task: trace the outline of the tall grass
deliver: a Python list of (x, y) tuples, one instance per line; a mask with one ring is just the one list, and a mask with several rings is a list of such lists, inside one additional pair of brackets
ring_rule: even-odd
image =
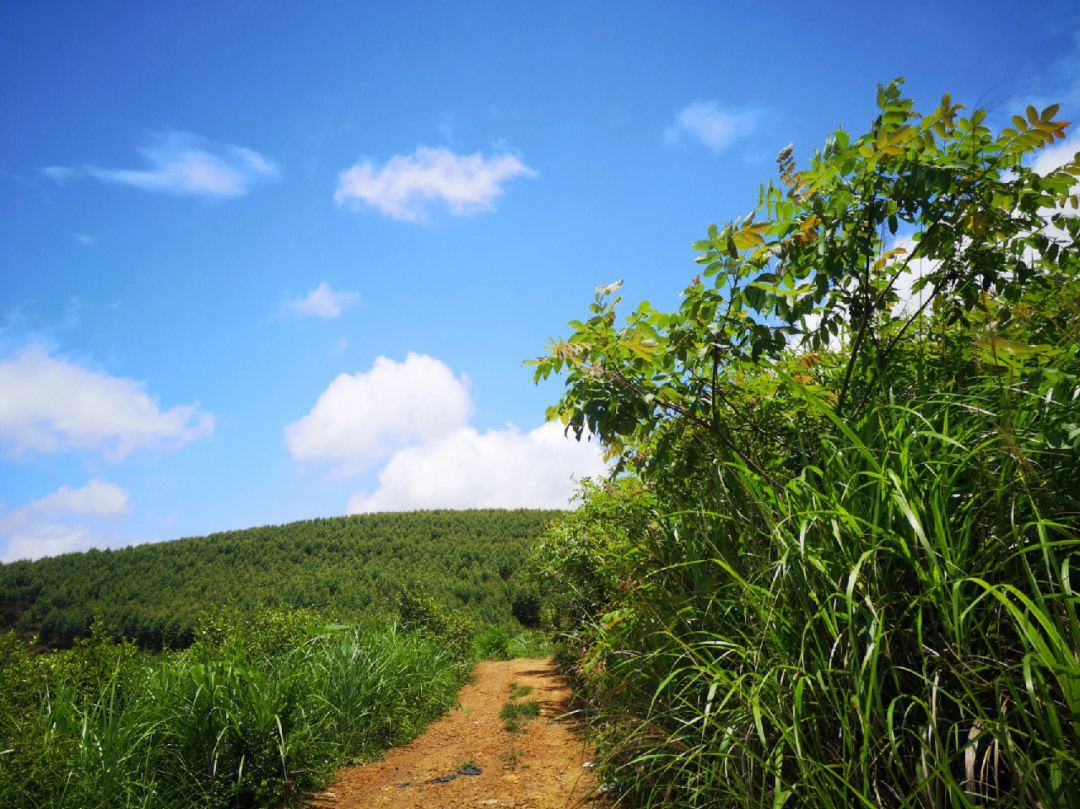
[(819, 411), (833, 421), (811, 463), (781, 486), (770, 485), (741, 463), (723, 463), (697, 502), (656, 511), (633, 539), (642, 558), (633, 583), (585, 633), (584, 653), (568, 649), (597, 712), (608, 778), (619, 784), (624, 805), (858, 807), (1080, 807), (1080, 635), (1073, 577), (1080, 558), (1080, 493), (1067, 485), (1074, 455), (1046, 452), (1037, 428), (1041, 402), (1020, 403), (1004, 425), (991, 401), (943, 395), (912, 405), (885, 405), (854, 425), (841, 422), (824, 406)]
[(504, 660), (520, 658), (539, 658), (546, 657), (552, 653), (552, 646), (546, 633), (539, 630), (522, 629), (508, 624), (492, 624), (478, 630), (474, 639), (475, 658), (482, 660)]
[(98, 640), (65, 652), (33, 657), (9, 635), (0, 644), (4, 673), (0, 699), (0, 805), (15, 807), (246, 807), (284, 803), (325, 782), (336, 766), (348, 760), (374, 755), (387, 746), (408, 740), (451, 705), (468, 669), (467, 660), (449, 654), (438, 640), (394, 625), (322, 628), (309, 635), (281, 630), (281, 621), (256, 622), (240, 631), (226, 631), (183, 652), (151, 657), (137, 653), (131, 646)]

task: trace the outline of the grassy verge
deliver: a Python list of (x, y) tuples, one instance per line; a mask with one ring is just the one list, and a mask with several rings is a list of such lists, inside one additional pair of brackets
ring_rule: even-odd
[(302, 615), (274, 614), (268, 618), (207, 632), (199, 643), (184, 652), (149, 656), (129, 645), (96, 638), (63, 652), (35, 656), (11, 634), (0, 639), (0, 805), (26, 807), (238, 807), (283, 804), (324, 783), (342, 762), (375, 755), (388, 746), (409, 740), (452, 705), (470, 662), (447, 652), (446, 644), (394, 625), (304, 628)]
[(539, 630), (522, 629), (510, 625), (500, 624), (483, 627), (476, 633), (474, 641), (474, 653), (477, 660), (504, 660), (520, 658), (540, 658), (549, 656), (552, 652), (552, 645), (547, 634)]
[(16, 807), (164, 807), (186, 809), (283, 805), (324, 784), (343, 763), (378, 756), (386, 747), (406, 742), (453, 705), (458, 690), (476, 659), (537, 655), (545, 651), (543, 634), (500, 625), (479, 629), (446, 613), (425, 596), (412, 593), (401, 606), (401, 621), (329, 626), (311, 611), (223, 609), (203, 620), (195, 644), (183, 651), (151, 654), (99, 632), (71, 649), (38, 654), (13, 633), (0, 636), (0, 805)]
[(606, 783), (615, 785), (621, 806), (963, 809), (970, 807), (1080, 808), (1080, 632), (1075, 572), (1080, 560), (1080, 219), (1074, 216), (1080, 154), (1051, 172), (1036, 171), (1035, 152), (1065, 133), (1054, 103), (993, 134), (986, 109), (963, 110), (945, 93), (938, 108), (920, 114), (898, 80), (878, 86), (874, 124), (860, 135), (837, 129), (807, 164), (798, 165), (793, 144), (777, 154), (777, 180), (761, 187), (753, 210), (693, 243), (700, 272), (682, 290), (677, 311), (660, 312), (647, 301), (620, 311), (620, 282), (598, 288), (587, 314), (535, 361), (537, 381), (562, 374), (567, 389), (549, 411), (580, 438), (601, 441), (616, 473), (584, 489), (584, 506), (556, 528), (537, 562), (550, 573), (548, 618), (566, 637), (560, 656), (578, 675), (599, 729)]
[[(783, 488), (765, 486), (749, 470), (733, 466), (697, 508), (678, 511), (635, 505), (645, 516), (630, 533), (605, 545), (565, 525), (560, 548), (586, 541), (598, 567), (624, 570), (632, 583), (561, 647), (590, 702), (606, 766), (605, 780), (619, 784), (625, 805), (737, 806), (878, 807), (1080, 806), (1080, 713), (1080, 634), (1071, 572), (1080, 560), (1075, 496), (1053, 486), (1052, 470), (1033, 466), (1037, 448), (1016, 446), (1030, 412), (1014, 411), (1013, 432), (1004, 436), (976, 401), (944, 398), (919, 408), (896, 406), (879, 411), (859, 427), (844, 426), (839, 440), (825, 438), (820, 465), (791, 478)], [(580, 519), (594, 528), (621, 495), (599, 493)]]

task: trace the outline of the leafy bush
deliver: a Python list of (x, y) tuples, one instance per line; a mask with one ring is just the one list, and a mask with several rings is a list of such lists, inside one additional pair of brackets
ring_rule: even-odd
[(513, 598), (511, 611), (514, 617), (522, 626), (532, 628), (540, 625), (541, 601), (539, 593), (533, 590), (524, 590), (518, 592)]
[(413, 630), (444, 645), (455, 656), (464, 660), (471, 650), (475, 626), (459, 614), (449, 612), (418, 583), (398, 587), (398, 592), (395, 600), (399, 619), (405, 627)]
[(487, 625), (479, 629), (474, 640), (474, 658), (478, 660), (505, 660), (519, 658), (541, 658), (550, 655), (552, 650), (548, 635), (544, 631), (524, 629), (511, 623), (510, 624)]
[(617, 326), (615, 286), (599, 289), (589, 317), (538, 362), (537, 377), (565, 373), (567, 392), (550, 413), (604, 441), (622, 476), (585, 489), (583, 508), (553, 528), (535, 563), (558, 583), (547, 619), (561, 633), (560, 654), (589, 701), (606, 773), (625, 805), (865, 807), (1080, 806), (1080, 632), (1070, 574), (1080, 557), (1080, 218), (1070, 215), (1080, 158), (1041, 176), (1025, 162), (1031, 152), (1065, 134), (1055, 106), (1013, 118), (1014, 126), (992, 136), (979, 109), (965, 119), (947, 95), (935, 111), (920, 117), (895, 83), (879, 89), (879, 113), (869, 133), (857, 138), (838, 131), (805, 171), (796, 171), (790, 146), (779, 157), (781, 184), (762, 189), (760, 210), (696, 243), (706, 280), (694, 278), (677, 313), (659, 313), (645, 302)]

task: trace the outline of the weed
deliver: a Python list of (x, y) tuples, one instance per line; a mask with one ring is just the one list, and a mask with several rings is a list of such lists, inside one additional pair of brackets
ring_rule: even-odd
[(513, 735), (519, 734), (527, 720), (539, 716), (540, 712), (540, 703), (535, 700), (522, 703), (508, 702), (503, 706), (500, 716), (507, 731)]
[(516, 683), (510, 683), (510, 699), (514, 700), (518, 698), (526, 696), (532, 693), (534, 687), (526, 685), (523, 686)]
[(150, 656), (104, 638), (64, 651), (33, 656), (13, 634), (0, 639), (0, 805), (58, 809), (71, 806), (95, 809), (162, 806), (171, 809), (279, 804), (323, 783), (341, 762), (374, 756), (389, 745), (407, 741), (454, 703), (465, 667), (438, 642), (395, 626), (328, 627), (308, 633), (283, 632), (277, 618), (267, 624), (256, 618), (222, 626), (218, 636), (182, 652)]

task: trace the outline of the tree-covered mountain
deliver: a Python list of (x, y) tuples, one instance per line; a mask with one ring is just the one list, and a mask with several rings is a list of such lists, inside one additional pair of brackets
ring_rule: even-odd
[(189, 644), (198, 615), (221, 605), (308, 607), (346, 616), (389, 610), (399, 588), (419, 586), (446, 607), (477, 619), (499, 621), (510, 619), (514, 599), (521, 591), (517, 573), (546, 524), (560, 512), (527, 510), (476, 510), (391, 513), (312, 520), (112, 550), (103, 550), (0, 565), (0, 629), (13, 628), (27, 636), (39, 633), (41, 644), (64, 645), (87, 633), (96, 619), (151, 649)]

